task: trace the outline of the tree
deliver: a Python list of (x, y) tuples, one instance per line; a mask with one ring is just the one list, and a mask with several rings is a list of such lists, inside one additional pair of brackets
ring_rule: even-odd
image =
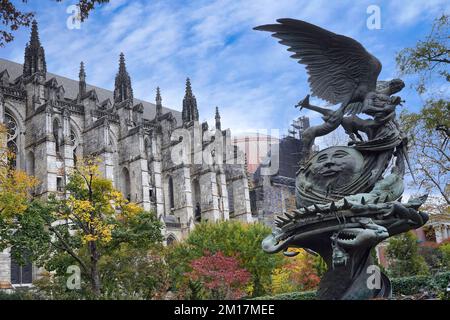
[(140, 247), (136, 247), (132, 246), (127, 243), (123, 243), (103, 257), (100, 261), (99, 268), (101, 275), (103, 297), (109, 299), (143, 299), (147, 300), (154, 299), (164, 299), (170, 285), (169, 270), (161, 254), (162, 250), (162, 244), (156, 245), (149, 248), (148, 246)]
[(7, 247), (7, 242), (6, 240), (11, 231), (10, 225), (14, 222), (14, 219), (22, 219), (22, 215), (28, 207), (31, 199), (30, 192), (33, 187), (37, 184), (37, 180), (33, 177), (29, 176), (24, 172), (15, 168), (12, 165), (15, 155), (6, 148), (6, 128), (0, 124), (0, 251)]
[(320, 281), (320, 276), (323, 271), (321, 262), (324, 261), (318, 256), (314, 256), (301, 249), (290, 249), (290, 251), (294, 251), (299, 253), (294, 257), (286, 257), (285, 262), (281, 267), (274, 270), (272, 277), (272, 293), (277, 294), (291, 292), (306, 291), (315, 289)]
[(418, 114), (405, 112), (401, 116), (401, 121), (406, 131), (410, 137), (410, 155), (413, 167), (413, 171), (416, 181), (416, 186), (425, 188), (429, 192), (436, 193), (440, 195), (447, 205), (442, 209), (446, 210), (450, 204), (450, 143), (449, 141), (450, 135), (444, 131), (437, 129), (441, 127), (450, 128), (450, 102), (442, 100), (430, 101)]
[(6, 218), (10, 218), (16, 213), (22, 213), (27, 207), (30, 196), (29, 192), (37, 183), (36, 179), (27, 175), (24, 171), (18, 170), (13, 166), (11, 165), (14, 161), (15, 156), (6, 146), (6, 139), (7, 129), (0, 123), (0, 217)]
[(183, 276), (192, 270), (190, 263), (195, 259), (202, 257), (206, 250), (212, 254), (220, 252), (229, 257), (236, 257), (240, 263), (240, 267), (247, 270), (251, 275), (251, 293), (254, 297), (262, 295), (271, 288), (271, 275), (273, 270), (282, 264), (284, 258), (280, 255), (269, 255), (262, 250), (261, 245), (262, 240), (272, 231), (261, 223), (247, 224), (237, 221), (222, 221), (215, 223), (203, 222), (197, 225), (195, 229), (190, 233), (185, 242), (169, 247), (166, 253), (167, 257), (167, 261), (172, 271), (172, 279), (175, 288), (180, 288), (183, 284)]
[(422, 243), (418, 248), (418, 252), (424, 259), (424, 260), (428, 266), (431, 273), (441, 272), (445, 264), (444, 260), (444, 256), (441, 250), (439, 250), (439, 245), (435, 242), (427, 242)]
[(207, 253), (206, 251), (205, 256), (192, 260), (190, 264), (192, 271), (187, 273), (187, 277), (194, 281), (202, 283), (203, 287), (207, 289), (207, 298), (219, 300), (239, 299), (245, 296), (245, 288), (251, 277), (249, 272), (239, 266), (239, 261), (234, 257), (227, 257), (220, 250), (214, 254)]
[[(162, 242), (161, 225), (154, 213), (144, 211), (141, 207), (126, 200), (121, 193), (114, 189), (110, 180), (101, 177), (97, 160), (92, 159), (78, 161), (79, 165), (69, 176), (69, 181), (66, 187), (69, 197), (62, 199), (51, 198), (46, 202), (36, 200), (15, 223), (10, 229), (16, 231), (6, 238), (9, 246), (26, 248), (27, 255), (31, 255), (38, 265), (44, 266), (46, 270), (55, 271), (57, 277), (66, 277), (67, 266), (76, 265), (80, 267), (83, 279), (87, 279), (86, 294), (98, 299), (102, 292), (102, 278), (111, 280), (106, 272), (115, 273), (115, 278), (122, 278), (116, 273), (121, 271), (119, 267), (113, 266), (105, 267), (104, 261), (114, 261), (119, 264), (125, 261), (130, 264), (133, 260), (140, 267), (145, 261), (149, 265), (154, 261), (147, 256), (148, 251)], [(139, 252), (140, 257), (132, 257), (131, 252)], [(124, 250), (130, 252), (129, 257), (124, 257)], [(56, 278), (55, 283), (60, 284), (60, 280)], [(38, 246), (31, 246), (32, 243), (38, 243)], [(110, 285), (107, 289), (111, 291)]]
[(448, 239), (446, 240), (445, 240), (439, 245), (439, 249), (442, 254), (443, 258), (443, 263), (446, 270), (450, 271), (450, 240)]
[(425, 93), (428, 89), (429, 82), (434, 81), (436, 76), (440, 77), (446, 81), (450, 81), (450, 76), (448, 68), (450, 61), (449, 38), (450, 17), (446, 14), (444, 14), (434, 21), (431, 32), (425, 40), (421, 40), (412, 48), (406, 48), (398, 53), (396, 59), (399, 70), (403, 74), (416, 74), (420, 77), (415, 89), (420, 93)]
[[(14, 39), (13, 32), (17, 31), (20, 27), (29, 26), (34, 17), (34, 12), (23, 12), (10, 0), (2, 0), (0, 7), (0, 23), (5, 27), (0, 29), (0, 46), (3, 46)], [(90, 12), (94, 9), (97, 4), (101, 4), (109, 2), (109, 0), (79, 0), (77, 5), (80, 9), (80, 19), (82, 23), (88, 17)], [(53, 0), (52, 1), (61, 2), (64, 0)], [(22, 0), (22, 3), (27, 3), (27, 0)]]
[(387, 257), (389, 258), (389, 263), (388, 272), (394, 277), (401, 277), (419, 275), (425, 275), (429, 273), (429, 270), (423, 257), (419, 254), (418, 249), (417, 237), (410, 231), (390, 238), (386, 250)]
[(396, 57), (398, 68), (403, 75), (418, 75), (418, 80), (415, 87), (419, 94), (425, 95), (425, 104), (418, 114), (404, 111), (401, 116), (401, 121), (404, 128), (411, 140), (411, 149), (413, 172), (416, 176), (418, 184), (431, 192), (435, 190), (441, 195), (448, 205), (450, 204), (450, 177), (449, 173), (450, 165), (450, 103), (448, 99), (448, 92), (435, 89), (441, 87), (445, 88), (450, 80), (449, 66), (450, 60), (449, 35), (450, 19), (448, 15), (443, 15), (435, 20), (430, 34), (426, 39), (417, 43), (415, 47), (402, 50)]

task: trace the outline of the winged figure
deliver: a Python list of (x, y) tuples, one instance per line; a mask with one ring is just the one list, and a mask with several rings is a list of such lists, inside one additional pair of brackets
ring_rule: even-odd
[[(308, 128), (302, 132), (303, 149), (301, 166), (296, 175), (296, 209), (286, 212), (275, 220), (276, 230), (263, 241), (263, 249), (270, 254), (292, 247), (305, 248), (322, 256), (328, 265), (328, 271), (322, 278), (317, 293), (319, 299), (368, 299), (378, 297), (391, 297), (391, 285), (388, 278), (382, 274), (382, 284), (376, 290), (367, 288), (368, 275), (364, 270), (373, 263), (369, 253), (379, 243), (388, 237), (422, 226), (428, 219), (428, 215), (419, 210), (426, 197), (402, 203), (401, 196), (404, 190), (403, 181), (407, 160), (407, 139), (396, 120), (395, 108), (402, 102), (401, 98), (393, 95), (403, 89), (405, 85), (401, 79), (377, 81), (382, 67), (379, 60), (368, 52), (360, 43), (348, 37), (336, 34), (306, 22), (292, 19), (277, 19), (278, 23), (260, 26), (254, 29), (271, 32), (293, 53), (292, 57), (306, 66), (311, 94), (340, 107), (335, 110), (311, 105), (308, 94), (297, 106), (321, 113), (324, 123)], [(310, 156), (312, 143), (316, 137), (325, 135), (336, 129), (341, 124), (351, 139), (347, 146), (336, 146), (324, 149)], [(391, 160), (393, 164), (390, 174), (385, 174)], [(365, 113), (366, 117), (358, 117), (357, 113)]]
[(273, 37), (280, 39), (280, 43), (289, 47), (287, 50), (294, 53), (290, 56), (300, 63), (306, 65), (306, 69), (309, 76), (308, 81), (313, 95), (326, 101), (333, 105), (340, 104), (339, 108), (335, 111), (329, 109), (316, 107), (309, 104), (309, 95), (297, 105), (301, 108), (306, 108), (322, 113), (325, 123), (307, 129), (303, 134), (306, 150), (313, 144), (315, 138), (329, 133), (338, 127), (342, 123), (345, 114), (374, 113), (374, 98), (388, 101), (390, 95), (400, 91), (405, 86), (402, 80), (396, 79), (383, 83), (382, 90), (377, 80), (382, 68), (380, 61), (366, 50), (361, 44), (352, 38), (337, 34), (304, 21), (287, 18), (277, 20), (278, 24), (271, 24), (259, 26), (254, 28), (256, 30), (272, 32)]
[(298, 62), (305, 65), (309, 76), (309, 82), (313, 95), (318, 97), (334, 105), (341, 103), (341, 108), (346, 108), (353, 103), (362, 103), (369, 92), (376, 90), (377, 80), (382, 68), (380, 61), (366, 50), (360, 43), (351, 38), (334, 33), (304, 21), (286, 18), (277, 20), (278, 24), (271, 24), (255, 27), (254, 30), (273, 32), (272, 36), (280, 39), (280, 43), (289, 47), (287, 50), (293, 52), (291, 57), (299, 60)]

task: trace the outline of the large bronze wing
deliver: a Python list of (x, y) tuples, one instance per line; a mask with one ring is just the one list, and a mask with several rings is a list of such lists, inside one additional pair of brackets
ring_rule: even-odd
[[(361, 103), (368, 91), (375, 90), (377, 78), (381, 70), (381, 64), (379, 60), (368, 52), (360, 43), (351, 38), (334, 33), (304, 21), (292, 19), (277, 19), (278, 24), (263, 25), (253, 29), (257, 30), (273, 32), (272, 36), (280, 39), (280, 43), (289, 47), (288, 51), (295, 52), (291, 57), (299, 60), (298, 62), (305, 65), (309, 76), (308, 80), (311, 88), (312, 94), (333, 104), (342, 103), (349, 100), (353, 103)], [(346, 111), (357, 113), (360, 106), (352, 105)]]

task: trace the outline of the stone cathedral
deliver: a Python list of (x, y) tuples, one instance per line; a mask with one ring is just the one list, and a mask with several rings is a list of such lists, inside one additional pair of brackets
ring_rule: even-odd
[[(15, 166), (40, 179), (40, 184), (34, 191), (36, 197), (46, 197), (50, 192), (63, 196), (68, 173), (82, 157), (97, 156), (101, 161), (101, 170), (128, 199), (141, 205), (148, 210), (154, 210), (164, 225), (164, 233), (167, 243), (183, 239), (199, 220), (217, 221), (233, 218), (248, 222), (252, 220), (244, 154), (231, 143), (231, 130), (222, 130), (219, 111), (215, 110), (215, 127), (210, 129), (206, 122), (200, 124), (197, 102), (188, 77), (181, 112), (162, 107), (161, 91), (157, 87), (155, 104), (133, 98), (132, 80), (126, 69), (124, 54), (120, 55), (114, 90), (110, 91), (86, 84), (86, 67), (81, 62), (78, 81), (47, 73), (45, 54), (39, 38), (37, 23), (33, 21), (30, 42), (26, 45), (23, 65), (0, 59), (0, 121), (8, 127), (7, 144), (16, 153)], [(0, 281), (12, 276), (12, 265), (7, 252), (0, 255)]]

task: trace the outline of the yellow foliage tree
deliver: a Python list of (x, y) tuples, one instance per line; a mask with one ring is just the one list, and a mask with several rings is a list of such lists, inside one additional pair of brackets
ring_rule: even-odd
[[(113, 239), (113, 228), (123, 226), (127, 221), (144, 212), (142, 208), (124, 198), (122, 194), (113, 187), (111, 180), (102, 177), (99, 167), (100, 160), (92, 158), (80, 160), (78, 165), (69, 176), (69, 181), (66, 188), (69, 193), (68, 199), (57, 201), (53, 215), (54, 223), (50, 226), (50, 230), (58, 240), (57, 247), (71, 256), (78, 262), (90, 279), (92, 292), (96, 296), (100, 295), (101, 285), (101, 279), (98, 266), (102, 253), (101, 247), (107, 246)], [(74, 235), (67, 231), (66, 225), (70, 225), (70, 230), (75, 231)], [(77, 237), (81, 240), (81, 245), (72, 240)], [(88, 260), (83, 257), (82, 252), (87, 252)]]
[(319, 283), (320, 279), (317, 268), (315, 266), (315, 257), (308, 253), (302, 249), (289, 249), (289, 251), (293, 251), (299, 253), (294, 257), (285, 257), (285, 264), (281, 267), (274, 270), (272, 274), (272, 290), (273, 294), (277, 294), (298, 291), (305, 291), (315, 289)]
[(0, 124), (0, 218), (7, 220), (12, 219), (17, 214), (23, 213), (27, 207), (31, 196), (29, 191), (37, 185), (37, 180), (33, 177), (27, 175), (24, 171), (18, 170), (11, 165), (14, 159), (15, 155), (7, 149), (6, 136), (7, 132), (5, 127)]

